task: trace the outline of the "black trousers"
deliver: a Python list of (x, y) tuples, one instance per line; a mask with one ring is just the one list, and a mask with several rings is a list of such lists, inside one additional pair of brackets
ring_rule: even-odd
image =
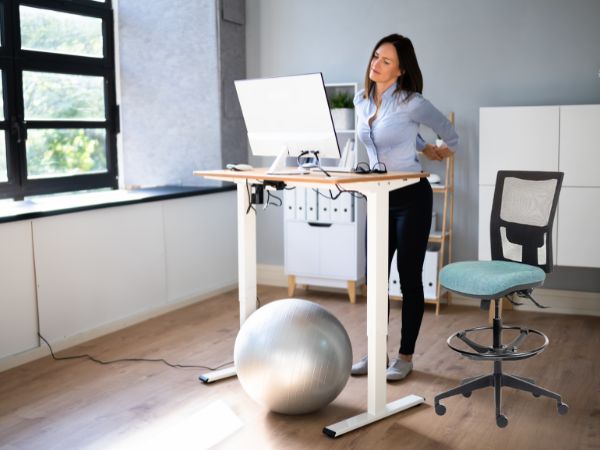
[[(414, 353), (415, 345), (419, 332), (424, 312), (424, 297), (422, 277), (423, 265), (429, 236), (432, 217), (432, 205), (433, 197), (431, 187), (427, 179), (422, 178), (418, 183), (390, 192), (389, 199), (389, 223), (388, 268), (390, 268), (394, 252), (397, 252), (397, 266), (400, 278), (402, 298), (403, 296), (400, 353), (410, 355)], [(388, 304), (388, 320), (389, 318), (389, 302)]]

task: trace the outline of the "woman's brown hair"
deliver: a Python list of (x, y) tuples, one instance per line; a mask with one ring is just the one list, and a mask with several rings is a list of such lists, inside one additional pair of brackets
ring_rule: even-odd
[(399, 61), (399, 67), (403, 73), (398, 78), (395, 93), (405, 90), (408, 94), (405, 100), (408, 101), (414, 92), (422, 94), (423, 88), (423, 79), (414, 48), (410, 39), (398, 34), (392, 34), (381, 39), (375, 46), (373, 50), (366, 70), (364, 98), (369, 98), (372, 92), (375, 88), (375, 84), (369, 77), (371, 63), (376, 51), (382, 44), (389, 43), (395, 46)]

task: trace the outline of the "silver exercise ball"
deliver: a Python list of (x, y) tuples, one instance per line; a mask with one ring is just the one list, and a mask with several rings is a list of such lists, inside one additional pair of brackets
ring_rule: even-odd
[(234, 351), (234, 361), (238, 378), (243, 388), (249, 396), (272, 411), (285, 414), (302, 414), (318, 410), (336, 398), (348, 381), (352, 363), (352, 351), (349, 336), (340, 321), (320, 305), (309, 301), (297, 299), (284, 299), (267, 304), (252, 314), (242, 326), (236, 339)]

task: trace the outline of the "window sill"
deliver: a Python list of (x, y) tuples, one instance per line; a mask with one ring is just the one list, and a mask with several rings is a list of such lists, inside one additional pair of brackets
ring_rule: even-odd
[(175, 186), (166, 186), (125, 190), (113, 190), (68, 194), (42, 196), (27, 198), (22, 201), (4, 200), (0, 201), (0, 223), (17, 221), (104, 208), (136, 204), (217, 193), (235, 190), (235, 185), (228, 184), (221, 187), (217, 186), (205, 187)]

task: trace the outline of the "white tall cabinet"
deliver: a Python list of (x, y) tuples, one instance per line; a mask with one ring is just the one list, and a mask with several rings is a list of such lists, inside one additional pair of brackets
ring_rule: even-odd
[(518, 170), (561, 171), (565, 174), (554, 226), (554, 261), (556, 265), (582, 267), (600, 267), (600, 234), (598, 230), (600, 222), (600, 141), (597, 136), (600, 125), (600, 105), (571, 105), (565, 106), (507, 107), (480, 108), (479, 220), (479, 260), (490, 259), (490, 238), (489, 225), (496, 174), (498, 170)]

